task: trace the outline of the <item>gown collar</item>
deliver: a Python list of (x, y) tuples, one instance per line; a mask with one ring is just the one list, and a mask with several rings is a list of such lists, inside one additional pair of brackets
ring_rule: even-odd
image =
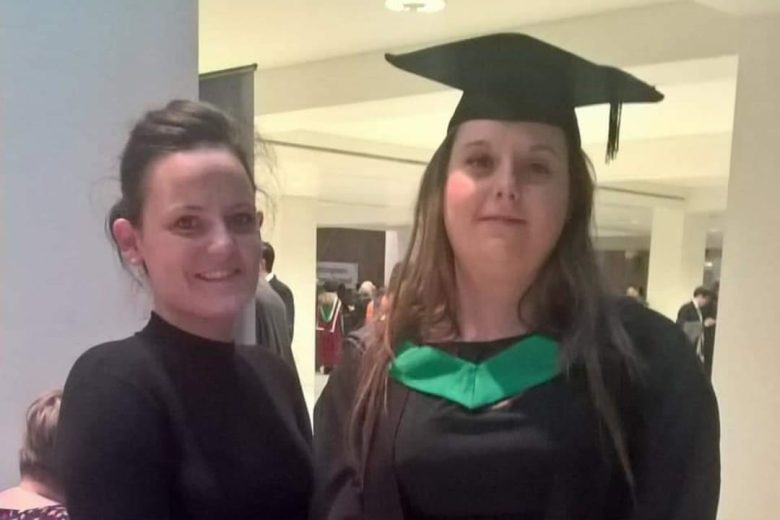
[(443, 398), (458, 404), (470, 410), (474, 410), (503, 400), (521, 393), (530, 388), (551, 380), (560, 373), (558, 341), (540, 334), (533, 334), (514, 342), (509, 347), (479, 363), (464, 360), (439, 348), (428, 345), (419, 345), (407, 340), (400, 346), (393, 361), (389, 364), (389, 373), (392, 378), (409, 388), (419, 392)]

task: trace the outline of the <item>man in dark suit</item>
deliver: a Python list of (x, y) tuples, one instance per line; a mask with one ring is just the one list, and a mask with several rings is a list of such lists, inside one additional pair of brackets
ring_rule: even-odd
[(703, 344), (702, 351), (704, 359), (705, 371), (709, 377), (711, 377), (714, 354), (714, 346), (716, 326), (718, 301), (719, 295), (719, 281), (716, 281), (710, 289), (710, 299), (707, 305), (701, 309), (705, 323), (708, 323), (708, 318), (712, 318), (713, 322), (712, 326), (705, 326), (703, 340)]
[(285, 361), (297, 373), (297, 369), (292, 351), (285, 305), (281, 298), (265, 279), (261, 267), (261, 278), (258, 282), (255, 298), (256, 304), (256, 324), (257, 344), (270, 349)]
[(285, 306), (290, 338), (292, 341), (294, 333), (294, 326), (295, 310), (293, 293), (287, 285), (280, 281), (273, 271), (275, 260), (275, 252), (271, 244), (267, 242), (263, 242), (262, 247), (262, 256), (266, 275), (265, 279), (281, 298)]
[(681, 327), (693, 344), (700, 359), (705, 363), (703, 348), (703, 344), (705, 329), (715, 325), (715, 320), (711, 317), (704, 315), (702, 311), (707, 306), (711, 299), (711, 292), (704, 287), (697, 287), (694, 292), (692, 300), (681, 306), (678, 312), (676, 323)]

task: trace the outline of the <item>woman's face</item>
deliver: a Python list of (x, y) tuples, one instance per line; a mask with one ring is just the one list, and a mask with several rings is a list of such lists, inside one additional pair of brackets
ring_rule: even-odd
[(218, 323), (232, 327), (242, 308), (253, 296), (256, 288), (261, 253), (259, 229), (257, 223), (253, 188), (245, 170), (237, 158), (225, 148), (213, 147), (173, 153), (162, 157), (151, 165), (145, 180), (145, 197), (140, 226), (132, 229), (134, 246), (124, 251), (125, 258), (144, 265), (154, 299), (155, 310), (164, 317), (183, 327), (194, 323), (190, 330), (201, 330), (206, 323)]
[(457, 263), (474, 273), (483, 273), (496, 276), (521, 275), (533, 278), (549, 256), (559, 238), (568, 214), (570, 184), (567, 146), (564, 132), (558, 127), (540, 123), (473, 120), (460, 125), (453, 143), (444, 195), (444, 223)]

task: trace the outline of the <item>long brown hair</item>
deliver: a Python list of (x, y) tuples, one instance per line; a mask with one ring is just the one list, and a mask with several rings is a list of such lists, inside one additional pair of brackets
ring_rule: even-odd
[[(633, 488), (633, 478), (626, 440), (616, 403), (605, 380), (604, 361), (609, 352), (611, 359), (616, 358), (629, 375), (635, 373), (638, 363), (633, 346), (607, 300), (596, 261), (590, 234), (594, 189), (591, 165), (582, 150), (568, 139), (570, 190), (568, 218), (557, 244), (524, 298), (523, 307), (533, 309), (533, 323), (537, 329), (559, 339), (561, 343), (561, 366), (564, 373), (570, 373), (575, 366), (583, 367), (591, 400), (606, 427), (629, 485)], [(405, 340), (424, 341), (429, 337), (442, 338), (458, 335), (457, 324), (454, 255), (444, 225), (444, 188), (448, 173), (448, 164), (455, 136), (453, 129), (438, 148), (424, 171), (416, 204), (410, 243), (397, 280), (389, 289), (392, 296), (386, 319), (375, 327), (373, 334), (366, 342), (359, 370), (356, 395), (348, 430), (348, 444), (363, 475), (373, 433), (381, 413), (385, 410), (388, 373), (387, 368), (394, 355), (393, 348)]]

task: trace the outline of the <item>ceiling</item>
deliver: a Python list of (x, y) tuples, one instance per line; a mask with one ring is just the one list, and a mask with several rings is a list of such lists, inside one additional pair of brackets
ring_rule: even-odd
[[(737, 60), (734, 55), (717, 55), (630, 67), (628, 71), (658, 87), (667, 96), (661, 104), (628, 106), (623, 108), (619, 159), (606, 166), (603, 160), (608, 114), (606, 106), (577, 110), (585, 149), (595, 162), (600, 188), (595, 224), (601, 234), (610, 236), (649, 235), (653, 206), (663, 205), (711, 213), (715, 229), (725, 206), (736, 90)], [(263, 136), (275, 142), (276, 168), (274, 175), (260, 179), (272, 194), (317, 198), (319, 225), (378, 227), (408, 225), (419, 179), (426, 161), (439, 142), (460, 93), (438, 87), (425, 94), (373, 96), (342, 96), (339, 103), (319, 103), (313, 107), (258, 115), (256, 122)], [(626, 9), (653, 9), (655, 4), (689, 5), (689, 1), (666, 2), (642, 0), (479, 0), (449, 0), (444, 12), (433, 15), (387, 12), (381, 0), (335, 0), (328, 2), (309, 0), (200, 0), (200, 66), (202, 72), (258, 62), (261, 78), (265, 69), (292, 71), (349, 63), (352, 55), (428, 43), (548, 21), (591, 16)], [(760, 1), (703, 0), (696, 3), (731, 13), (754, 12), (771, 4)], [(309, 92), (317, 92), (317, 82), (306, 83)], [(615, 41), (632, 36), (615, 34)]]
[(199, 0), (200, 71), (205, 72), (256, 62), (261, 69), (284, 66), (370, 51), (422, 44), (549, 21), (588, 15), (619, 9), (670, 2), (662, 0), (448, 0), (446, 9), (440, 13), (428, 15), (392, 12), (384, 8), (384, 0)]
[(752, 15), (780, 11), (779, 0), (448, 0), (445, 11), (431, 15), (392, 12), (384, 8), (384, 0), (199, 0), (199, 71), (205, 72), (254, 63), (261, 69), (286, 66), (359, 53), (425, 44), (488, 32), (493, 32), (549, 22), (590, 16), (613, 11), (664, 4), (696, 4), (734, 15)]

